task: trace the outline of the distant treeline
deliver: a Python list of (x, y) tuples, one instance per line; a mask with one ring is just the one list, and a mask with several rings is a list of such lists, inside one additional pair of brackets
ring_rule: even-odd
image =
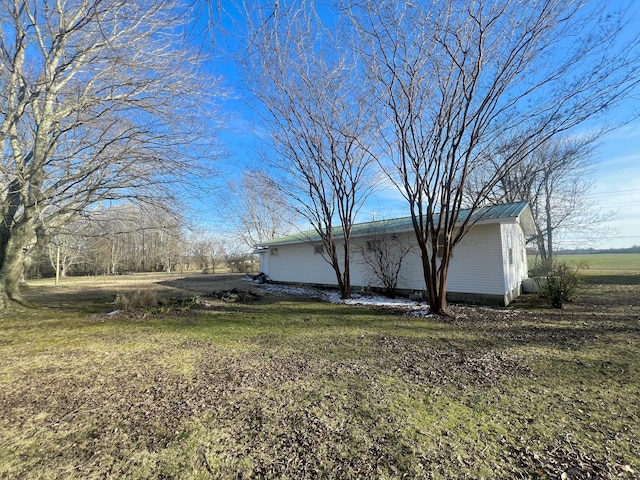
[[(640, 245), (634, 245), (634, 246), (627, 248), (593, 249), (595, 248), (575, 249), (561, 249), (553, 253), (561, 255), (582, 254), (613, 254), (611, 253), (619, 254), (640, 253)], [(530, 252), (528, 248), (527, 253), (534, 256), (537, 252), (533, 248)]]

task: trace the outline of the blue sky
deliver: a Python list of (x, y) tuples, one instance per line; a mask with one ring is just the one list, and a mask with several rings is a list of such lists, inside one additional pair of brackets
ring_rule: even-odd
[[(609, 214), (609, 220), (599, 225), (599, 235), (587, 244), (578, 242), (570, 236), (562, 238), (558, 247), (570, 247), (616, 248), (640, 245), (640, 121), (636, 121), (611, 132), (603, 138), (594, 156), (596, 168), (593, 174), (594, 188), (588, 198), (603, 213)], [(250, 96), (239, 85), (235, 66), (227, 59), (222, 58), (216, 66), (217, 73), (224, 76), (233, 93), (234, 98), (227, 102), (224, 108), (233, 118), (225, 124), (227, 128), (219, 136), (228, 154), (218, 165), (231, 176), (241, 168), (255, 161), (255, 155), (261, 147), (259, 120), (252, 108)], [(398, 192), (391, 188), (376, 192), (369, 200), (360, 213), (359, 220), (368, 221), (374, 218), (381, 219), (408, 215), (405, 204)], [(223, 207), (216, 198), (203, 199), (203, 210), (208, 212), (207, 221), (220, 227), (220, 223), (213, 212)], [(625, 112), (640, 111), (640, 101), (633, 97), (624, 107)], [(640, 25), (637, 18), (634, 23)]]
[(609, 133), (605, 138), (596, 155), (596, 170), (594, 174), (595, 187), (589, 198), (604, 212), (613, 211), (614, 213), (610, 220), (601, 225), (608, 230), (605, 236), (595, 243), (594, 247), (609, 248), (626, 247), (634, 245), (640, 245), (640, 120)]
[[(594, 181), (593, 189), (585, 198), (593, 205), (593, 209), (609, 219), (595, 226), (598, 233), (588, 241), (568, 234), (559, 239), (559, 248), (581, 248), (590, 247), (599, 249), (624, 248), (640, 244), (640, 119), (632, 123), (614, 130), (604, 137), (593, 157), (595, 168), (591, 176)], [(392, 188), (375, 193), (361, 212), (362, 221), (372, 220), (374, 216), (378, 219), (389, 218), (406, 215), (405, 203), (399, 193)]]

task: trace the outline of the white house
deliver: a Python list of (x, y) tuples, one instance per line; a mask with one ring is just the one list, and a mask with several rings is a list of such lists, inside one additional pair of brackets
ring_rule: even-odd
[[(521, 293), (523, 279), (528, 277), (527, 259), (525, 249), (526, 238), (535, 232), (532, 214), (527, 201), (481, 208), (473, 214), (475, 223), (454, 250), (449, 272), (447, 298), (451, 301), (463, 301), (496, 305), (507, 305)], [(335, 273), (323, 256), (324, 252), (319, 236), (313, 232), (280, 238), (257, 245), (255, 251), (260, 257), (260, 269), (274, 282), (331, 286), (337, 285)], [(363, 261), (362, 252), (378, 246), (381, 239), (388, 238), (395, 242), (415, 245), (403, 260), (398, 279), (398, 289), (410, 292), (426, 290), (419, 251), (416, 244), (411, 217), (357, 224), (352, 228), (351, 281), (353, 287), (382, 287), (381, 283), (373, 273), (371, 267)], [(463, 210), (460, 216), (462, 221), (470, 212)]]

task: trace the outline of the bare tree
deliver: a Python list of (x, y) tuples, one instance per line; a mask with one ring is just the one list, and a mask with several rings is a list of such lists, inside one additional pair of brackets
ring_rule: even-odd
[[(536, 229), (535, 237), (528, 240), (534, 242), (543, 263), (550, 266), (553, 262), (556, 235), (560, 232), (582, 239), (592, 238), (599, 233), (596, 225), (610, 218), (611, 214), (603, 214), (588, 198), (594, 184), (592, 155), (598, 135), (553, 138), (546, 142), (525, 157), (501, 178), (487, 199), (492, 203), (511, 202), (525, 199), (529, 201), (532, 211)], [(495, 164), (514, 142), (506, 142), (490, 160), (495, 170)], [(477, 172), (481, 177), (471, 178), (469, 192), (473, 195), (476, 190), (476, 185), (487, 183), (482, 177), (482, 172)], [(510, 152), (506, 155), (518, 155)]]
[[(380, 100), (382, 146), (386, 151), (386, 171), (408, 203), (419, 248), (430, 307), (434, 313), (446, 312), (447, 277), (453, 250), (478, 217), (478, 211), (501, 178), (532, 151), (557, 134), (568, 130), (610, 109), (636, 88), (640, 78), (638, 36), (624, 28), (624, 14), (611, 13), (601, 1), (588, 4), (558, 0), (538, 0), (523, 2), (518, 0), (461, 2), (455, 0), (416, 2), (383, 2), (364, 0), (345, 7), (360, 35), (360, 54), (368, 72), (369, 96)], [(466, 195), (467, 180), (474, 170), (486, 168), (497, 143), (503, 134), (519, 139), (511, 155), (504, 155), (473, 196)], [(460, 216), (462, 208), (469, 208), (469, 216)]]
[(353, 51), (344, 47), (341, 25), (334, 23), (330, 29), (325, 26), (309, 1), (276, 2), (272, 9), (254, 8), (246, 12), (249, 31), (246, 68), (255, 94), (264, 108), (267, 129), (273, 146), (273, 160), (268, 164), (270, 185), (286, 196), (296, 213), (307, 221), (320, 237), (324, 246), (323, 255), (334, 271), (342, 297), (350, 297), (350, 236), (355, 217), (375, 184), (374, 160), (368, 151), (372, 137), (372, 113), (366, 93), (354, 84), (357, 68)]
[(188, 241), (190, 246), (190, 250), (189, 254), (195, 263), (197, 268), (201, 269), (205, 273), (216, 273), (217, 266), (222, 263), (226, 255), (227, 248), (224, 240), (210, 232), (202, 230), (193, 231)]
[(71, 225), (75, 231), (73, 234), (58, 234), (50, 237), (49, 243), (47, 245), (47, 252), (49, 261), (52, 267), (56, 272), (56, 282), (59, 277), (66, 277), (72, 270), (74, 266), (81, 262), (85, 247), (85, 243), (80, 231), (80, 224), (76, 223)]
[(209, 102), (197, 73), (200, 58), (179, 42), (180, 5), (173, 1), (79, 0), (63, 2), (48, 0), (29, 1), (1, 0), (0, 5), (0, 108), (2, 112), (0, 135), (4, 153), (0, 165), (0, 304), (20, 299), (18, 282), (29, 252), (48, 230), (63, 224), (100, 201), (134, 197), (147, 203), (172, 194), (171, 184), (191, 173), (198, 160), (202, 135), (195, 135), (198, 121)]
[(57, 229), (52, 239), (49, 255), (53, 265), (57, 254), (57, 245), (70, 261), (77, 265), (77, 270), (98, 273), (114, 274), (124, 271), (172, 271), (187, 250), (183, 236), (184, 225), (179, 215), (167, 207), (161, 208), (156, 205), (139, 205), (128, 203), (120, 203), (111, 207), (96, 209), (90, 215), (77, 218), (72, 222)]
[(137, 228), (140, 223), (139, 216), (134, 217), (130, 205), (119, 205), (112, 208), (102, 209), (92, 212), (91, 218), (81, 217), (58, 228), (55, 234), (51, 236), (49, 255), (52, 265), (55, 260), (57, 246), (61, 247), (60, 252), (64, 253), (68, 246), (75, 251), (75, 264), (82, 265), (79, 269), (88, 270), (94, 274), (115, 274), (127, 269), (129, 261), (132, 257), (130, 250), (133, 246), (130, 236), (130, 232)]
[(235, 232), (250, 249), (265, 241), (274, 239), (290, 232), (295, 224), (294, 215), (282, 192), (271, 183), (262, 181), (260, 172), (245, 170), (239, 180), (229, 182), (223, 201), (225, 206), (224, 211), (229, 222), (233, 225)]
[(397, 287), (403, 262), (405, 258), (413, 249), (413, 244), (393, 234), (388, 234), (368, 239), (364, 244), (357, 246), (363, 263), (368, 267), (372, 276), (376, 278), (382, 285), (386, 294), (391, 297), (395, 297), (397, 293)]

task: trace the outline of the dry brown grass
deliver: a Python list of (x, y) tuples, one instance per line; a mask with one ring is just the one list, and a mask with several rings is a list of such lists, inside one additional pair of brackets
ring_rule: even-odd
[(149, 289), (141, 289), (130, 292), (122, 292), (117, 294), (115, 300), (115, 308), (124, 312), (130, 312), (157, 306), (158, 302), (158, 297), (156, 291)]

